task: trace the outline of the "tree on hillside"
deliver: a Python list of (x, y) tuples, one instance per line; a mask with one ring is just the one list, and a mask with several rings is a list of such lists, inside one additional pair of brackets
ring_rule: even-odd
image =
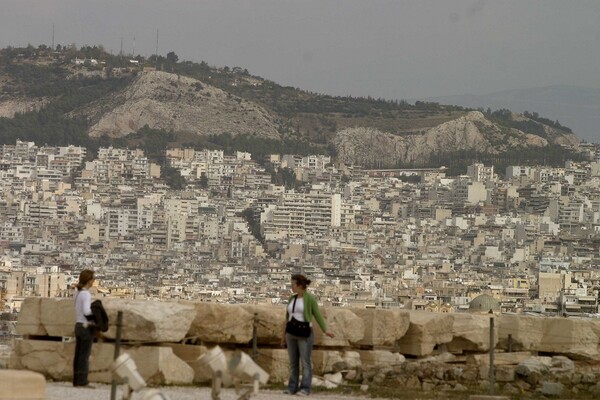
[(178, 62), (178, 57), (175, 52), (171, 51), (172, 52), (167, 53), (166, 58), (168, 60), (166, 61), (174, 64)]

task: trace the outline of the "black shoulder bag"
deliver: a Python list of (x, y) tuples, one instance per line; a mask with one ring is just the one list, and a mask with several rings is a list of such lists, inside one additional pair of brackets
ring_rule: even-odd
[[(310, 336), (311, 332), (311, 327), (309, 322), (302, 322), (297, 320), (293, 317), (287, 322), (286, 327), (286, 332), (294, 336), (301, 337), (306, 337)], [(295, 310), (295, 308), (297, 296), (295, 296), (292, 310), (292, 314)]]

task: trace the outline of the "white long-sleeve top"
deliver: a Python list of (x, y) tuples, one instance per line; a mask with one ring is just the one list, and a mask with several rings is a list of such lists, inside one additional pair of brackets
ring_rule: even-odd
[(91, 306), (91, 295), (89, 291), (85, 289), (77, 291), (75, 300), (76, 318), (76, 323), (87, 323), (86, 315), (92, 315)]
[[(305, 321), (304, 314), (304, 299), (301, 297), (297, 297), (296, 295), (296, 300), (295, 309), (294, 306), (294, 300), (290, 301), (288, 305), (288, 310), (289, 319), (290, 321), (292, 317), (294, 318), (298, 321), (303, 322)], [(294, 309), (293, 313), (292, 309)]]

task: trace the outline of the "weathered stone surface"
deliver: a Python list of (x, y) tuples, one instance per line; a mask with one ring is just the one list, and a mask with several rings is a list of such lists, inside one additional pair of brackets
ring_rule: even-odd
[(157, 347), (143, 346), (124, 350), (135, 360), (139, 372), (149, 385), (162, 385), (164, 384), (171, 385), (192, 384), (195, 373), (193, 369), (182, 360), (175, 356), (171, 347)]
[(102, 300), (110, 321), (109, 330), (102, 335), (113, 340), (116, 336), (116, 324), (118, 311), (123, 311), (123, 325), (121, 337), (122, 340), (157, 342), (178, 342), (184, 339), (196, 315), (194, 306), (172, 302), (159, 302), (136, 300), (106, 298)]
[[(516, 367), (512, 365), (500, 365), (494, 367), (495, 377), (496, 382), (515, 382), (515, 371)], [(487, 370), (483, 372), (482, 376), (489, 376), (485, 374), (489, 373), (489, 364)]]
[(257, 340), (259, 345), (279, 345), (284, 335), (285, 325), (285, 317), (286, 309), (284, 306), (262, 305), (255, 305), (245, 304), (240, 306), (247, 311), (253, 317), (256, 312), (258, 320), (257, 333)]
[(205, 342), (214, 343), (247, 343), (252, 339), (253, 321), (253, 314), (246, 309), (236, 305), (204, 302), (181, 302), (184, 304), (193, 305), (196, 311), (195, 318), (192, 323), (187, 334), (189, 337), (196, 337)]
[(169, 343), (167, 346), (172, 348), (174, 354), (180, 359), (190, 366), (194, 372), (193, 383), (203, 383), (210, 382), (212, 378), (212, 374), (209, 368), (199, 360), (202, 355), (207, 352), (208, 348), (206, 346), (198, 345), (190, 345)]
[(45, 400), (45, 392), (46, 380), (42, 374), (30, 371), (16, 370), (0, 370), (0, 400)]
[(38, 335), (42, 336), (48, 334), (41, 323), (40, 314), (42, 298), (36, 297), (27, 297), (21, 306), (21, 310), (18, 316), (18, 321), (16, 327), (17, 333), (21, 335)]
[(313, 350), (312, 355), (313, 373), (317, 375), (323, 375), (328, 373), (337, 372), (344, 369), (345, 364), (341, 356), (340, 352), (336, 351), (324, 350)]
[(453, 314), (435, 313), (420, 311), (412, 311), (410, 314), (410, 326), (404, 337), (397, 342), (400, 352), (403, 354), (418, 356), (423, 356), (431, 354), (436, 344), (449, 343), (453, 337), (452, 333), (453, 319)]
[(552, 360), (551, 357), (545, 357), (535, 356), (527, 359), (522, 362), (517, 366), (515, 371), (519, 375), (527, 377), (532, 374), (538, 374), (542, 376), (548, 372), (552, 364)]
[(402, 364), (405, 360), (402, 354), (397, 353), (393, 353), (389, 351), (381, 350), (370, 350), (368, 351), (362, 350), (358, 352), (360, 356), (362, 367), (364, 369), (378, 369), (383, 367), (387, 368)]
[(549, 318), (533, 317), (517, 315), (500, 315), (499, 320), (499, 332), (500, 346), (506, 349), (509, 333), (512, 337), (513, 349), (518, 350), (527, 350), (561, 354), (577, 359), (600, 359), (600, 321), (589, 319), (565, 318), (561, 317)]
[[(515, 352), (507, 353), (495, 352), (494, 357), (494, 365), (517, 365), (522, 362), (532, 357), (533, 354), (530, 352)], [(472, 355), (468, 355), (466, 358), (466, 364), (484, 364), (489, 363), (489, 354), (476, 354)]]
[(563, 393), (564, 389), (564, 385), (558, 382), (552, 382), (544, 381), (542, 384), (541, 393), (546, 396), (557, 397), (561, 396)]
[(341, 355), (342, 359), (345, 364), (345, 369), (351, 370), (355, 370), (360, 368), (362, 364), (360, 356), (360, 353), (356, 351), (344, 351)]
[[(23, 340), (15, 342), (15, 349), (11, 357), (10, 366), (14, 369), (25, 369), (38, 372), (54, 380), (61, 381), (70, 381), (72, 377), (72, 364), (74, 353), (75, 343), (66, 343), (55, 341), (29, 340)], [(138, 370), (144, 379), (150, 384), (189, 384), (193, 382), (194, 371), (183, 361), (175, 356), (171, 347), (146, 346), (131, 348), (123, 346), (120, 352), (129, 354), (136, 364)], [(89, 379), (93, 382), (110, 383), (112, 379), (111, 368), (114, 355), (114, 345), (106, 343), (95, 343), (92, 348)]]
[(269, 374), (269, 382), (274, 383), (286, 383), (289, 378), (290, 370), (288, 353), (286, 349), (260, 349), (256, 362), (263, 369)]
[(75, 345), (73, 342), (68, 344), (57, 341), (24, 340), (14, 341), (14, 347), (13, 352), (9, 361), (9, 368), (14, 369), (23, 369), (38, 372), (51, 379), (60, 381), (72, 379), (72, 363)]
[(314, 344), (318, 346), (348, 346), (352, 343), (356, 343), (363, 339), (365, 330), (364, 324), (361, 318), (348, 309), (332, 308), (322, 308), (321, 311), (326, 322), (329, 330), (333, 332), (336, 337), (330, 338), (323, 333), (315, 320), (313, 320), (313, 329), (315, 336)]
[(75, 305), (74, 298), (43, 298), (40, 305), (40, 321), (49, 336), (74, 336), (75, 316)]
[(352, 309), (352, 312), (362, 319), (365, 329), (363, 339), (351, 344), (355, 345), (382, 346), (390, 346), (403, 337), (409, 327), (410, 320), (410, 316), (408, 311), (397, 309)]
[[(488, 351), (490, 347), (490, 316), (483, 315), (460, 313), (453, 314), (454, 320), (452, 330), (453, 340), (447, 344), (447, 350), (454, 353), (461, 353), (465, 351)], [(498, 340), (498, 331), (497, 324), (495, 324), (494, 335), (494, 348)]]

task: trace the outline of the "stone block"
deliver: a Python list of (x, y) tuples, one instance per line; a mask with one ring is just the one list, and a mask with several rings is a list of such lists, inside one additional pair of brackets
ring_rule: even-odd
[(123, 312), (123, 320), (121, 339), (142, 342), (180, 342), (185, 338), (196, 316), (195, 309), (192, 305), (173, 302), (162, 302), (109, 298), (103, 298), (102, 302), (110, 320), (109, 330), (102, 335), (109, 339), (116, 339), (116, 326), (118, 310)]
[(353, 313), (362, 319), (365, 329), (363, 339), (352, 343), (354, 345), (377, 346), (391, 346), (405, 335), (409, 327), (410, 321), (410, 316), (408, 311), (397, 309), (360, 309), (351, 309)]
[(313, 329), (315, 336), (314, 344), (317, 346), (334, 346), (338, 347), (349, 346), (354, 343), (356, 343), (363, 339), (365, 330), (363, 321), (358, 316), (348, 309), (332, 308), (320, 308), (329, 330), (334, 333), (335, 337), (331, 338), (327, 337), (321, 330), (317, 322), (313, 319)]
[(75, 316), (75, 305), (74, 298), (43, 298), (40, 307), (40, 321), (46, 331), (48, 336), (74, 336)]
[[(11, 357), (11, 368), (28, 370), (38, 372), (49, 378), (58, 381), (72, 381), (72, 365), (75, 346), (75, 342), (67, 343), (55, 341), (33, 340), (22, 340), (16, 342), (14, 351)], [(171, 347), (147, 346), (135, 347), (121, 346), (121, 353), (128, 353), (136, 364), (138, 370), (144, 379), (150, 384), (189, 384), (193, 382), (194, 371), (182, 360), (175, 356)], [(111, 367), (114, 355), (114, 345), (107, 343), (95, 343), (92, 347), (89, 376), (90, 381), (95, 382), (110, 383), (112, 379)]]
[(423, 311), (410, 311), (410, 323), (409, 328), (406, 333), (397, 343), (400, 352), (404, 354), (418, 356), (425, 356), (431, 354), (436, 345), (451, 342), (453, 337), (452, 330), (454, 318), (452, 314), (427, 312)]
[(213, 343), (233, 343), (246, 344), (252, 339), (253, 323), (253, 314), (246, 309), (237, 305), (203, 302), (183, 302), (185, 304), (194, 306), (196, 311), (194, 320), (189, 328), (187, 335), (191, 337), (196, 337), (204, 342)]
[(290, 372), (288, 353), (286, 349), (259, 349), (259, 351), (256, 363), (269, 374), (269, 382), (274, 383), (287, 383)]
[(257, 333), (257, 340), (259, 345), (279, 345), (284, 334), (285, 328), (285, 318), (286, 308), (281, 306), (267, 305), (260, 305), (242, 304), (241, 307), (247, 311), (253, 317), (256, 312), (258, 320)]
[(341, 353), (337, 351), (325, 350), (313, 350), (312, 355), (313, 373), (321, 376), (328, 373), (337, 372), (344, 369), (345, 364), (340, 354)]
[[(490, 347), (490, 317), (486, 315), (459, 313), (452, 314), (454, 318), (452, 332), (453, 337), (451, 342), (446, 345), (447, 350), (453, 353), (462, 353), (465, 351), (477, 351), (479, 352), (488, 351)], [(495, 323), (494, 341), (493, 346), (495, 347), (498, 340), (498, 327)]]
[(515, 315), (500, 315), (499, 320), (499, 346), (507, 349), (508, 336), (511, 335), (514, 350), (524, 350), (558, 354), (561, 354), (573, 359), (600, 359), (600, 321), (593, 319), (567, 318), (561, 317), (535, 317)]
[(390, 368), (402, 364), (405, 360), (401, 354), (397, 353), (393, 353), (389, 351), (383, 350), (362, 350), (358, 352), (360, 356), (361, 363), (363, 370), (378, 370), (382, 368)]
[(22, 304), (18, 317), (16, 328), (17, 333), (24, 336), (33, 335), (45, 336), (47, 333), (41, 322), (40, 315), (42, 297), (27, 297)]
[(0, 400), (44, 400), (46, 383), (45, 377), (41, 374), (36, 372), (20, 370), (0, 370)]

